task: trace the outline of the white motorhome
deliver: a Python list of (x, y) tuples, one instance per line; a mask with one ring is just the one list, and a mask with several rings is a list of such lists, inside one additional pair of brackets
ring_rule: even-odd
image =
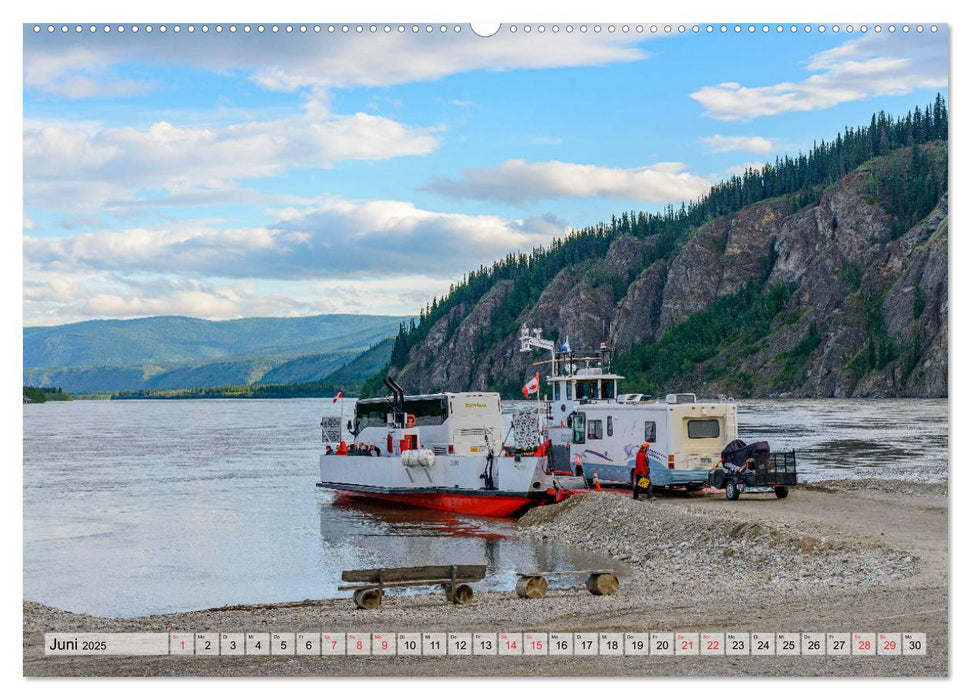
[(717, 401), (699, 401), (694, 394), (670, 394), (664, 400), (651, 403), (616, 401), (596, 401), (578, 405), (569, 418), (571, 458), (580, 458), (584, 475), (591, 479), (595, 473), (600, 480), (627, 483), (632, 481), (636, 455), (642, 444), (649, 443), (648, 454), (652, 482), (658, 486), (684, 486), (690, 489), (701, 488), (708, 482), (708, 472), (718, 464), (723, 446), (737, 438), (737, 415), (735, 402)]
[(649, 444), (648, 454), (652, 481), (656, 486), (680, 486), (690, 489), (703, 488), (708, 480), (708, 472), (718, 464), (723, 447), (738, 437), (736, 405), (732, 399), (700, 400), (693, 394), (670, 394), (660, 401), (642, 394), (618, 394), (618, 382), (624, 378), (609, 371), (610, 353), (603, 343), (599, 351), (588, 356), (578, 356), (541, 337), (541, 330), (523, 327), (520, 337), (522, 351), (549, 350), (551, 371), (545, 380), (552, 387), (547, 435), (552, 441), (551, 458), (554, 471), (580, 473), (590, 482), (596, 476), (600, 481), (631, 483), (637, 451), (645, 441)]

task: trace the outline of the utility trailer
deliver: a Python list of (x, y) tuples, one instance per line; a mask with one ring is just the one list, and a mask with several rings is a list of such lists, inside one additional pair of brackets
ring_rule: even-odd
[(723, 450), (721, 464), (709, 473), (708, 481), (710, 486), (716, 489), (724, 489), (727, 500), (737, 500), (742, 492), (765, 493), (771, 491), (779, 498), (786, 498), (789, 493), (789, 487), (798, 484), (795, 451), (776, 453), (771, 452), (767, 442), (760, 442), (747, 445), (742, 440), (735, 440)]

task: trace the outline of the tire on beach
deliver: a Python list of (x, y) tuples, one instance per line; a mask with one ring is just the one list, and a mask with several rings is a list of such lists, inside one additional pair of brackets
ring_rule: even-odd
[(450, 584), (445, 586), (445, 593), (447, 600), (455, 604), (466, 604), (471, 602), (474, 594), (472, 587), (467, 584), (459, 584), (453, 589)]
[(380, 606), (382, 599), (382, 594), (380, 590), (376, 589), (357, 589), (352, 596), (357, 608), (371, 610)]
[(738, 500), (740, 493), (738, 486), (732, 479), (728, 479), (725, 484), (725, 495), (727, 500), (733, 501)]
[(782, 499), (786, 498), (789, 494), (789, 490), (787, 486), (774, 486), (774, 492), (777, 498)]
[(619, 582), (615, 574), (611, 573), (601, 573), (599, 574), (592, 574), (587, 578), (586, 586), (589, 592), (594, 595), (613, 595), (619, 588)]
[(516, 586), (516, 593), (520, 598), (537, 599), (545, 597), (548, 589), (548, 583), (545, 577), (539, 576), (524, 577), (519, 577)]

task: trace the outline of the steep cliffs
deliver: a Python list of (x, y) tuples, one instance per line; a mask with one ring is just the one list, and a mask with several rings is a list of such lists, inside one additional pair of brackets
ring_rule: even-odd
[[(542, 327), (547, 338), (570, 339), (573, 348), (591, 348), (603, 340), (616, 349), (616, 367), (628, 376), (627, 390), (658, 392), (683, 390), (740, 396), (929, 397), (947, 396), (947, 145), (939, 141), (872, 159), (827, 187), (770, 198), (700, 224), (674, 252), (660, 256), (657, 237), (614, 236), (604, 254), (563, 267), (533, 300), (518, 300), (514, 282), (500, 279), (478, 300), (451, 308), (408, 353), (408, 362), (390, 369), (409, 391), (499, 389), (511, 394), (540, 358), (520, 353), (515, 333), (495, 339), (497, 313), (514, 305), (516, 326)], [(904, 196), (917, 172), (918, 156), (923, 177), (935, 177), (946, 184), (930, 208)]]

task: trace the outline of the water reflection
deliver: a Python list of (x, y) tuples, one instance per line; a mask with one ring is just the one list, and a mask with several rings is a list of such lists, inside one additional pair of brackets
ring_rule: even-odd
[(543, 541), (516, 539), (513, 520), (475, 517), (451, 513), (409, 508), (397, 508), (387, 504), (359, 499), (336, 498), (320, 505), (320, 541), (334, 567), (324, 574), (336, 591), (342, 569), (456, 564), (461, 563), (485, 563), (487, 568), (486, 578), (475, 586), (481, 590), (513, 590), (518, 571), (567, 570), (608, 567), (617, 569), (622, 579), (630, 572), (627, 566), (608, 557)]

